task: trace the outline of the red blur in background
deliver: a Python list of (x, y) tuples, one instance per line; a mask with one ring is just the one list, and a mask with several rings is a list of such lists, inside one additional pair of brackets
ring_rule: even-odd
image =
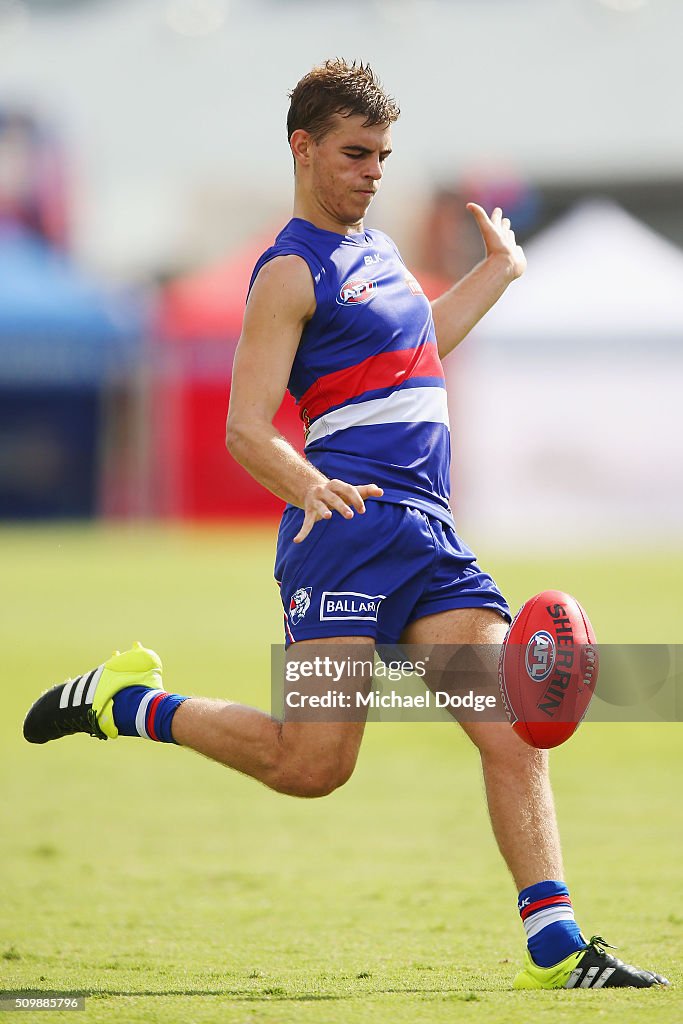
[[(227, 452), (224, 439), (233, 359), (241, 329), (251, 273), (260, 254), (271, 245), (276, 232), (252, 240), (231, 257), (211, 267), (171, 282), (163, 291), (157, 319), (151, 380), (151, 442), (155, 484), (151, 502), (151, 513), (181, 518), (213, 520), (229, 517), (260, 520), (278, 518), (285, 503), (256, 482)], [(287, 393), (274, 422), (277, 428), (298, 451), (303, 449), (303, 426), (294, 400)]]

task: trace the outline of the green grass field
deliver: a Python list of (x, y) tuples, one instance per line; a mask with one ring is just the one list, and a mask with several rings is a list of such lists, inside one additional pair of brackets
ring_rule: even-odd
[[(81, 736), (33, 748), (20, 737), (21, 720), (30, 702), (50, 683), (84, 670), (137, 637), (163, 654), (168, 689), (228, 697), (269, 706), (269, 644), (280, 642), (281, 614), (271, 575), (273, 533), (77, 528), (0, 530), (2, 693), (0, 728), (0, 987), (3, 991), (86, 992), (85, 1021), (152, 1022), (437, 1022), (681, 1022), (683, 935), (681, 896), (681, 725), (587, 725), (553, 756), (556, 795), (563, 830), (568, 877), (580, 923), (621, 947), (618, 955), (664, 972), (675, 982), (672, 990), (516, 993), (508, 989), (525, 945), (511, 885), (489, 832), (476, 756), (455, 724), (376, 724), (369, 727), (356, 774), (347, 786), (322, 802), (280, 797), (189, 752), (134, 740), (100, 743)], [(516, 606), (535, 591), (556, 586), (574, 593), (588, 608), (600, 640), (683, 643), (680, 606), (683, 554), (554, 560), (483, 559)], [(44, 1014), (28, 1013), (21, 1020), (45, 1020)]]

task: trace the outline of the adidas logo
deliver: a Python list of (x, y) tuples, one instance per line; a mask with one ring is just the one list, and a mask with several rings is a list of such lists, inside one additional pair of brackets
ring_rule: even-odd
[(89, 673), (76, 677), (65, 684), (60, 695), (59, 708), (63, 709), (74, 707), (92, 705), (94, 697), (95, 690), (104, 669), (104, 664)]
[(587, 988), (591, 987), (596, 988), (603, 987), (614, 972), (616, 968), (608, 967), (592, 966), (588, 968), (577, 967), (573, 970), (566, 983), (564, 988), (572, 988), (576, 987)]

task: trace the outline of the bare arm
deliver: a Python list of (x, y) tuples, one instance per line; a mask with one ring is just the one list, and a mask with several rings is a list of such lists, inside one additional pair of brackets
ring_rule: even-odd
[(315, 296), (309, 268), (299, 256), (279, 256), (262, 268), (253, 286), (246, 309), (242, 333), (235, 356), (225, 442), (232, 456), (261, 484), (283, 499), (305, 510), (304, 524), (295, 541), (299, 542), (307, 536), (316, 521), (330, 518), (333, 510), (350, 519), (355, 511), (364, 512), (364, 497), (381, 496), (381, 489), (373, 484), (355, 487), (343, 481), (330, 481), (295, 450), (274, 426), (272, 421), (283, 399), (292, 365), (305, 325), (315, 311)]
[(475, 325), (498, 300), (511, 282), (522, 275), (526, 267), (526, 261), (522, 249), (517, 244), (508, 219), (502, 217), (502, 211), (499, 207), (494, 210), (490, 219), (480, 206), (470, 203), (467, 207), (476, 220), (486, 247), (486, 257), (464, 278), (432, 303), (432, 308), (439, 355), (442, 359), (458, 345)]

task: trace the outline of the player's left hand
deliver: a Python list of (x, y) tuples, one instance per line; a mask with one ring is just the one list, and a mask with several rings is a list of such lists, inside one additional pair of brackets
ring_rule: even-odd
[(475, 203), (468, 203), (466, 208), (474, 217), (483, 239), (487, 257), (499, 255), (508, 258), (514, 280), (524, 273), (527, 265), (525, 256), (521, 246), (517, 244), (509, 219), (503, 216), (503, 210), (497, 206), (493, 211), (490, 218), (482, 207)]

